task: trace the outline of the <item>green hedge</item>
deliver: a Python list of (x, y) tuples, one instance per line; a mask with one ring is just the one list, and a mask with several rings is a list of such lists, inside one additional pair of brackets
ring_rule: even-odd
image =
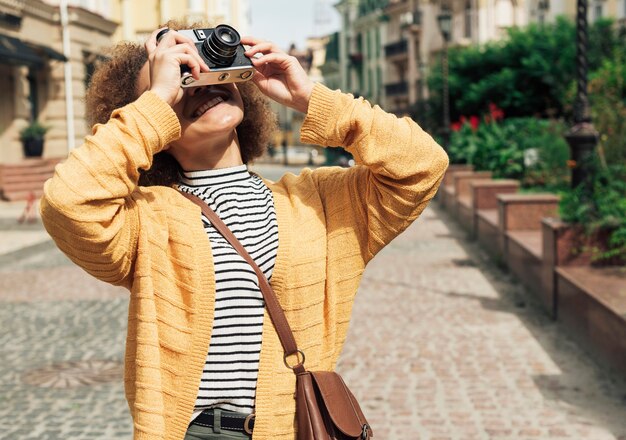
[(473, 164), (475, 169), (491, 171), (496, 178), (511, 178), (520, 180), (524, 187), (539, 187), (549, 190), (557, 190), (567, 185), (569, 149), (564, 138), (565, 125), (559, 122), (535, 118), (511, 118), (503, 120), (493, 120), (493, 118), (484, 118), (477, 123), (476, 119), (464, 121), (461, 126), (456, 125), (450, 140), (449, 151), (451, 162)]

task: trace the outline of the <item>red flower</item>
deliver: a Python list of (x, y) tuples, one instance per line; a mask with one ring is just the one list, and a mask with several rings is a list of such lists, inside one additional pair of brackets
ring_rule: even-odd
[(495, 103), (491, 102), (489, 104), (489, 112), (494, 121), (496, 121), (504, 119), (504, 111), (498, 107)]
[(454, 122), (452, 123), (451, 123), (450, 127), (452, 131), (456, 132), (460, 131), (462, 127), (462, 123), (460, 122)]
[(471, 116), (470, 119), (470, 124), (472, 128), (474, 131), (478, 129), (480, 122), (478, 116)]

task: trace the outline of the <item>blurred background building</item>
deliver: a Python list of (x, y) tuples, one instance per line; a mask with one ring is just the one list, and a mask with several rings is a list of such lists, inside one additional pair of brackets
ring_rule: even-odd
[(35, 0), (1, 0), (0, 8), (0, 163), (13, 163), (24, 159), (18, 132), (32, 121), (37, 120), (50, 127), (46, 137), (46, 154), (52, 157), (67, 155), (69, 143), (85, 136), (87, 128), (83, 118), (84, 110), (83, 101), (86, 81), (102, 47), (108, 45), (117, 27), (117, 22), (82, 7), (69, 6), (63, 10), (58, 6)]

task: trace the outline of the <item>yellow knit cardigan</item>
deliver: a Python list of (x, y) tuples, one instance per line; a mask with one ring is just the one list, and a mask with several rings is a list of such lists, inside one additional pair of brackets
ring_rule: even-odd
[[(194, 406), (212, 331), (215, 287), (210, 244), (202, 225), (199, 208), (171, 187), (138, 187), (139, 169), (150, 168), (153, 155), (180, 136), (180, 123), (169, 105), (148, 91), (134, 102), (114, 112), (107, 124), (97, 125), (81, 147), (72, 152), (47, 183), (40, 207), (45, 226), (60, 248), (78, 265), (100, 280), (129, 288), (130, 296), (125, 363), (125, 391), (133, 419), (135, 439), (183, 439)], [(375, 254), (417, 218), (436, 191), (448, 163), (446, 154), (436, 142), (409, 118), (400, 119), (351, 96), (317, 84), (300, 134), (303, 142), (325, 146), (344, 146), (353, 154), (358, 165), (349, 169), (330, 167), (302, 171), (300, 175), (286, 174), (279, 182), (266, 182), (273, 194), (278, 225), (279, 250), (271, 282), (301, 349), (306, 353), (306, 367), (313, 370), (333, 370), (347, 333), (354, 297), (365, 266)], [(295, 376), (283, 363), (283, 350), (267, 313), (264, 322), (256, 396), (254, 440), (295, 439)]]

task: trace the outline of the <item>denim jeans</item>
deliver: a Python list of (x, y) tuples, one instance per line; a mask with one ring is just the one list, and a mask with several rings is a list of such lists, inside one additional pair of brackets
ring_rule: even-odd
[[(252, 437), (244, 432), (224, 429), (217, 425), (212, 427), (206, 426), (196, 425), (192, 423), (188, 428), (184, 440), (250, 440)], [(220, 421), (219, 413), (222, 411), (215, 408), (215, 420)]]

